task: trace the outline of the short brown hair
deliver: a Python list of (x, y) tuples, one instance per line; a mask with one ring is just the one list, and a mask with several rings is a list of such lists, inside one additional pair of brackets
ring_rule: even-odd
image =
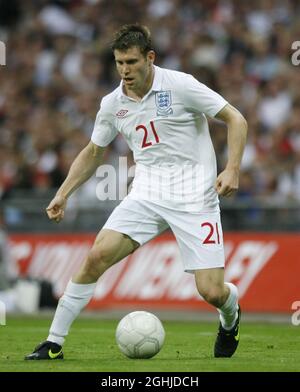
[(134, 46), (139, 47), (142, 54), (146, 55), (148, 51), (153, 50), (150, 31), (147, 27), (137, 24), (128, 24), (121, 27), (115, 34), (111, 47), (113, 51), (117, 49), (118, 50), (124, 51)]

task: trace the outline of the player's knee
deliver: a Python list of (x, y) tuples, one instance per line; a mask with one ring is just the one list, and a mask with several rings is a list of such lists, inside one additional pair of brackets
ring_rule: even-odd
[(223, 302), (223, 293), (222, 289), (217, 286), (213, 286), (215, 287), (204, 288), (200, 289), (199, 292), (206, 302), (216, 307), (218, 307), (222, 306)]
[(109, 268), (112, 263), (111, 260), (108, 250), (105, 249), (105, 247), (97, 245), (98, 246), (93, 246), (89, 252), (86, 262), (86, 269), (89, 273), (91, 275), (97, 275), (101, 272), (102, 272), (108, 268)]

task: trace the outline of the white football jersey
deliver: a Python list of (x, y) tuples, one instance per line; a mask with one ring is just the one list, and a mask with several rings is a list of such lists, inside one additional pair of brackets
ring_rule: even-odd
[(133, 152), (136, 165), (135, 177), (129, 197), (156, 202), (169, 208), (194, 212), (217, 210), (219, 202), (214, 186), (217, 173), (216, 166), (216, 158), (209, 131), (206, 115), (213, 117), (227, 104), (226, 100), (205, 85), (199, 82), (191, 75), (154, 66), (155, 72), (152, 88), (139, 102), (125, 95), (122, 89), (122, 84), (111, 93), (103, 98), (96, 119), (91, 139), (94, 144), (105, 147), (120, 133), (124, 136), (130, 148)]

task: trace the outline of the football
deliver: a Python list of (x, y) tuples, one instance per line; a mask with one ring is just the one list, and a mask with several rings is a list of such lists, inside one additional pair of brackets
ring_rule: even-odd
[(161, 349), (163, 345), (165, 337), (165, 333), (164, 328), (160, 320), (152, 313), (144, 311), (136, 311), (128, 314), (120, 320), (116, 330), (116, 342), (121, 352), (129, 358), (142, 359), (150, 358), (157, 354)]

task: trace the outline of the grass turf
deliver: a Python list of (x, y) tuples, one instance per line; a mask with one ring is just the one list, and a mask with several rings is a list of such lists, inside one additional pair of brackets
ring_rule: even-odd
[(240, 345), (234, 357), (214, 359), (212, 352), (218, 323), (180, 322), (163, 322), (166, 332), (165, 343), (160, 353), (151, 359), (141, 360), (129, 359), (122, 354), (115, 343), (115, 329), (119, 320), (113, 321), (94, 319), (78, 319), (73, 325), (64, 348), (65, 360), (47, 361), (24, 361), (24, 355), (30, 353), (36, 345), (46, 337), (51, 320), (35, 318), (8, 318), (6, 326), (0, 326), (0, 372), (82, 372), (159, 372), (208, 372), (212, 371), (233, 372), (246, 371), (275, 372), (300, 371), (300, 358), (299, 327), (287, 325), (252, 323), (242, 323)]

